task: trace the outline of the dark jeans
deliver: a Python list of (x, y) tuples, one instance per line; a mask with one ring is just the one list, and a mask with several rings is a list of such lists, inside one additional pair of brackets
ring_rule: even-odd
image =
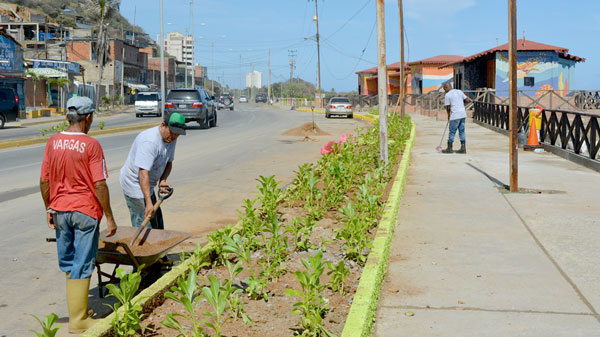
[[(140, 199), (128, 197), (127, 195), (124, 195), (128, 207), (130, 212), (131, 222), (133, 227), (140, 227), (145, 217), (145, 200), (142, 198)], [(163, 217), (160, 207), (155, 213), (151, 221), (145, 226), (154, 229), (164, 229)], [(157, 199), (153, 191), (152, 193), (151, 198), (153, 204), (156, 204)]]

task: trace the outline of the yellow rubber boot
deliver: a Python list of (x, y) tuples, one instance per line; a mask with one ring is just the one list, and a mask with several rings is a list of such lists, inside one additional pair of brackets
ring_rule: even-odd
[(69, 333), (81, 333), (83, 332), (95, 324), (95, 320), (88, 316), (88, 296), (90, 280), (89, 278), (85, 279), (67, 279), (67, 303), (69, 315)]

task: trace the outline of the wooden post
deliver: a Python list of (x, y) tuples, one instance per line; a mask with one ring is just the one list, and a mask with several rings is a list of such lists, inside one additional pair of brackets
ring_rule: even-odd
[(403, 13), (403, 7), (402, 0), (398, 0), (399, 14), (400, 38), (400, 97), (401, 105), (400, 103), (401, 118), (404, 118), (405, 112), (405, 98), (406, 92), (404, 62), (404, 36)]
[(517, 38), (516, 33), (517, 25), (516, 0), (508, 0), (509, 18), (509, 86), (510, 90), (509, 95), (509, 138), (510, 174), (510, 192), (516, 192), (519, 190), (518, 185), (518, 143), (517, 134), (519, 125), (518, 124), (517, 88)]
[(379, 113), (379, 127), (380, 149), (380, 158), (387, 166), (388, 162), (388, 145), (387, 122), (387, 80), (386, 57), (385, 28), (384, 0), (376, 0), (376, 7), (377, 17), (376, 21), (377, 25), (378, 47), (378, 91)]

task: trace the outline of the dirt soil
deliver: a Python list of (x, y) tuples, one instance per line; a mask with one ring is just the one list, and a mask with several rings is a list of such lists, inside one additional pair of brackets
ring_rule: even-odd
[[(268, 301), (250, 299), (242, 293), (240, 297), (244, 304), (244, 310), (253, 321), (252, 325), (245, 325), (240, 318), (236, 320), (229, 318), (225, 323), (221, 332), (223, 336), (276, 337), (291, 336), (300, 329), (298, 324), (300, 317), (292, 314), (293, 304), (299, 300), (285, 293), (286, 288), (300, 290), (300, 285), (295, 276), (294, 271), (305, 269), (300, 260), (316, 255), (317, 249), (303, 252), (294, 252), (291, 246), (292, 238), (288, 235), (288, 256), (285, 262), (285, 273), (268, 284)], [(343, 295), (328, 288), (322, 294), (328, 304), (329, 309), (323, 320), (323, 324), (327, 330), (337, 336), (341, 334), (361, 276), (362, 267), (351, 261), (346, 261), (345, 266), (351, 270), (346, 280), (345, 291)], [(329, 261), (334, 265), (343, 260), (342, 240), (335, 240), (335, 229), (344, 226), (339, 220), (340, 214), (336, 209), (330, 209), (314, 226), (310, 236), (310, 242), (317, 247), (324, 241), (325, 250), (322, 261)], [(184, 313), (183, 307), (175, 301), (168, 299), (154, 310), (142, 321), (142, 328), (147, 329), (145, 336), (179, 336), (176, 331), (165, 328), (161, 323), (168, 313)], [(208, 276), (213, 275), (222, 280), (229, 278), (227, 270), (223, 265), (209, 269), (204, 269), (199, 272), (198, 283), (201, 287), (209, 285)], [(293, 219), (306, 215), (301, 202), (290, 207), (281, 208), (282, 227), (287, 226)], [(204, 319), (203, 312), (212, 310), (206, 300), (202, 298), (195, 310), (195, 317)], [(242, 288), (249, 275), (245, 269), (234, 281), (234, 285)], [(331, 277), (327, 275), (328, 268), (325, 268), (320, 280), (322, 285), (328, 283)], [(386, 187), (382, 200), (387, 201), (393, 180)], [(369, 231), (368, 236), (372, 239), (376, 231), (376, 225)], [(399, 165), (395, 165), (393, 174), (394, 178)], [(253, 258), (258, 259), (259, 251), (254, 253)], [(185, 324), (189, 323), (183, 319), (179, 321)], [(214, 333), (209, 328), (206, 333)], [(349, 192), (346, 196), (351, 196), (353, 192)]]
[(139, 238), (137, 238), (133, 245), (129, 245), (131, 237), (124, 238), (111, 242), (100, 240), (98, 247), (99, 251), (110, 252), (116, 252), (126, 254), (125, 249), (116, 243), (123, 243), (129, 246), (130, 249), (134, 256), (150, 256), (155, 255), (167, 249), (172, 247), (183, 239), (187, 235), (183, 234), (162, 241), (154, 242), (144, 242), (144, 238), (141, 234)]
[(330, 134), (320, 129), (315, 122), (313, 131), (313, 122), (307, 122), (296, 128), (291, 129), (286, 131), (281, 134), (284, 136), (298, 136), (303, 137), (322, 136), (326, 136), (330, 135)]

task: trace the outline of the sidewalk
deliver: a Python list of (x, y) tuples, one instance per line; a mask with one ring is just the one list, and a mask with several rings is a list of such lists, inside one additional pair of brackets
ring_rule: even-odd
[(598, 255), (600, 233), (599, 200), (600, 174), (548, 153), (519, 152), (519, 181), (522, 188), (544, 190), (544, 193), (508, 193), (493, 182), (509, 184), (508, 138), (467, 121), (467, 155), (436, 153), (445, 122), (413, 114), (417, 129), (411, 164), (390, 255), (389, 267), (382, 288), (373, 335), (378, 336), (600, 336), (600, 267)]

